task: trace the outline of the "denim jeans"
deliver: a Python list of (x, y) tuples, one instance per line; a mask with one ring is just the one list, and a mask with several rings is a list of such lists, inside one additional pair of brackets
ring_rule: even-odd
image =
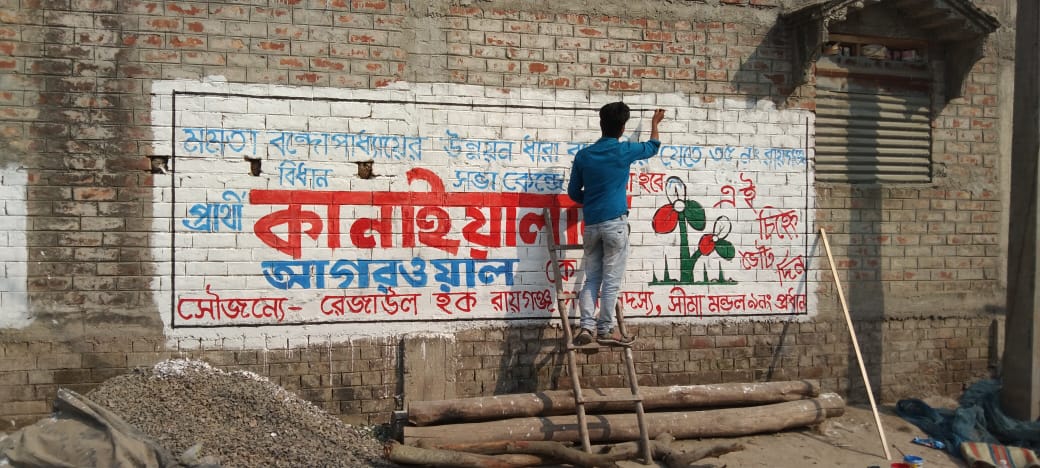
[[(623, 280), (626, 262), (630, 248), (627, 215), (623, 215), (617, 218), (591, 225), (586, 225), (584, 229), (584, 264), (585, 280), (579, 296), (580, 320), (579, 324), (581, 328), (606, 333), (614, 327), (615, 307)], [(599, 302), (598, 318), (595, 313), (597, 298)]]

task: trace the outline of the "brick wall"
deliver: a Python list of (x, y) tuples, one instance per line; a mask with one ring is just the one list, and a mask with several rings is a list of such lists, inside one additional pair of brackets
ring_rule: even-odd
[[(459, 7), (437, 2), (419, 6), (396, 1), (306, 2), (289, 0), (258, 4), (81, 0), (0, 0), (0, 178), (4, 183), (0, 254), (5, 270), (0, 280), (0, 417), (20, 425), (46, 413), (58, 384), (85, 391), (110, 376), (169, 357), (200, 357), (216, 365), (254, 370), (347, 418), (384, 423), (401, 390), (397, 335), (337, 341), (308, 336), (256, 344), (221, 340), (169, 339), (161, 319), (170, 306), (156, 302), (154, 291), (162, 288), (161, 245), (154, 245), (157, 175), (151, 172), (167, 155), (154, 153), (152, 84), (158, 81), (221, 76), (233, 83), (358, 89), (381, 88), (394, 83), (448, 83), (510, 89), (570, 90), (581, 93), (697, 95), (707, 101), (729, 97), (770, 102), (782, 109), (813, 109), (811, 88), (793, 85), (790, 45), (776, 21), (782, 5), (767, 1), (671, 4), (664, 2), (642, 11), (616, 1), (578, 12), (563, 4), (525, 12), (490, 1)], [(829, 232), (873, 382), (883, 400), (934, 393), (955, 395), (964, 383), (989, 374), (992, 343), (990, 328), (1003, 304), (1001, 228), (1004, 125), (1010, 115), (1005, 106), (1006, 35), (997, 34), (971, 72), (963, 95), (944, 106), (933, 124), (933, 158), (939, 170), (933, 184), (863, 188), (817, 183), (815, 220)], [(816, 307), (804, 320), (790, 323), (738, 319), (730, 323), (636, 324), (643, 339), (636, 354), (642, 384), (662, 384), (798, 378), (820, 379), (827, 388), (855, 392), (858, 376), (825, 260), (818, 246), (811, 275), (818, 289)], [(561, 359), (552, 352), (555, 329), (492, 326), (458, 332), (458, 394), (473, 395), (532, 390), (567, 384)], [(617, 357), (602, 352), (581, 365), (592, 383), (618, 384)], [(991, 13), (1007, 17), (996, 2), (979, 3)]]
[[(248, 370), (263, 376), (347, 421), (364, 424), (388, 423), (390, 412), (401, 408), (400, 342), (396, 340), (372, 340), (346, 344), (323, 344), (293, 348), (272, 346), (266, 349), (170, 349), (162, 338), (117, 338), (107, 337), (67, 344), (35, 341), (6, 341), (0, 359), (0, 405), (6, 426), (19, 426), (33, 422), (48, 411), (59, 386), (85, 393), (106, 379), (167, 359), (201, 359), (219, 368)], [(711, 325), (639, 326), (634, 358), (640, 385), (656, 386), (807, 379), (819, 382), (826, 390), (839, 392), (866, 401), (844, 321), (820, 320), (807, 323), (752, 323)], [(990, 351), (993, 321), (983, 318), (952, 318), (944, 319), (912, 319), (857, 322), (858, 335), (877, 398), (885, 402), (918, 395), (959, 395), (965, 383), (991, 375), (993, 363)], [(569, 386), (564, 356), (555, 351), (560, 335), (556, 329), (532, 328), (470, 330), (456, 335), (455, 377), (451, 379), (458, 397), (528, 392)], [(578, 354), (584, 386), (624, 387), (620, 352), (603, 352), (590, 355)]]

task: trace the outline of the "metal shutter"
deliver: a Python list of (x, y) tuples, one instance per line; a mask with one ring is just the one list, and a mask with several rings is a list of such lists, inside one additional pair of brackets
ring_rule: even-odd
[(816, 106), (816, 131), (815, 172), (817, 180), (858, 183), (881, 182), (929, 182), (931, 178), (931, 131), (930, 100), (927, 94), (909, 92), (905, 95), (830, 91), (818, 88)]

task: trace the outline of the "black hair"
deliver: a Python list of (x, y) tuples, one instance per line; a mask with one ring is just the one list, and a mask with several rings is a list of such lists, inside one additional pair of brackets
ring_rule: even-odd
[(615, 102), (602, 106), (599, 112), (600, 116), (600, 126), (604, 137), (612, 137), (616, 138), (621, 136), (625, 125), (630, 117), (630, 109), (624, 102)]

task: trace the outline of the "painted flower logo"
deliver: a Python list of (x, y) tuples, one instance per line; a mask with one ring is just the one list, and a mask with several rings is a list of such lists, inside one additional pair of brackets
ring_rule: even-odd
[(715, 254), (722, 259), (731, 260), (735, 257), (736, 251), (735, 246), (726, 239), (732, 230), (732, 223), (728, 217), (720, 216), (715, 219), (711, 231), (702, 234), (696, 244), (695, 248), (691, 249), (690, 236), (690, 229), (703, 232), (707, 226), (705, 209), (696, 201), (688, 198), (685, 183), (676, 176), (666, 179), (665, 188), (669, 203), (659, 208), (652, 219), (653, 230), (659, 234), (673, 233), (678, 227), (680, 240), (680, 260), (679, 264), (680, 278), (676, 280), (670, 277), (667, 259), (665, 259), (664, 279), (658, 279), (655, 272), (652, 284), (737, 284), (734, 280), (725, 278), (720, 265), (717, 278), (709, 279), (706, 264), (703, 270), (703, 281), (694, 281), (695, 267), (700, 259)]

